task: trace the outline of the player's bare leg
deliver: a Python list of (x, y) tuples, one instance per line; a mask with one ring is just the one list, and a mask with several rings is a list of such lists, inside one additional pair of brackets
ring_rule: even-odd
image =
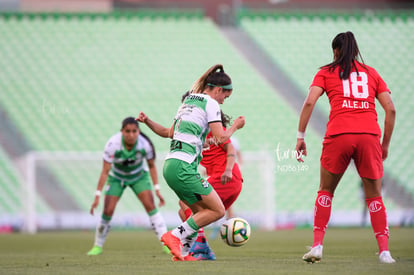
[(104, 210), (101, 219), (96, 228), (95, 238), (94, 245), (91, 250), (86, 254), (93, 256), (102, 254), (103, 250), (103, 246), (106, 240), (107, 235), (110, 229), (110, 222), (112, 218), (115, 209), (120, 197), (107, 195), (105, 197)]

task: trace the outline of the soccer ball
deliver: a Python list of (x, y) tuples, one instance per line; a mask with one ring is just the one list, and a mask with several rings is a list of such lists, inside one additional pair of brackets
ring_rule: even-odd
[(244, 245), (250, 238), (251, 230), (249, 223), (245, 219), (238, 217), (232, 218), (227, 220), (221, 225), (220, 230), (220, 234), (222, 239), (227, 245), (236, 247)]

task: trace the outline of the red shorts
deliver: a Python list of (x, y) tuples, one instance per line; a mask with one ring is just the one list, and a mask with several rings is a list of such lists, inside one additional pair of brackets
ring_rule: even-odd
[(342, 134), (331, 137), (325, 137), (323, 144), (321, 159), (321, 165), (330, 172), (336, 174), (340, 174), (344, 173), (348, 166), (351, 159), (353, 159), (360, 177), (372, 179), (380, 179), (383, 175), (382, 148), (380, 142), (380, 137), (372, 134)]
[(221, 175), (214, 175), (207, 178), (207, 180), (211, 185), (217, 193), (221, 199), (226, 210), (231, 207), (231, 206), (238, 197), (242, 189), (243, 180), (239, 169), (233, 169), (233, 175), (231, 181), (224, 184), (221, 183)]

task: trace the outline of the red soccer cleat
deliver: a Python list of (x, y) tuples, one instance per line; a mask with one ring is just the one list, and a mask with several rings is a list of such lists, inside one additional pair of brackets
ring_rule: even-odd
[(175, 257), (177, 261), (184, 261), (184, 257), (181, 254), (181, 246), (182, 246), (181, 242), (179, 238), (173, 235), (171, 231), (169, 231), (162, 235), (161, 240), (164, 244), (166, 246), (170, 249), (170, 252), (173, 256), (173, 261)]
[(175, 256), (172, 257), (172, 261), (198, 261), (200, 260), (190, 255), (186, 255), (188, 256), (184, 256), (183, 259), (184, 260), (180, 260)]

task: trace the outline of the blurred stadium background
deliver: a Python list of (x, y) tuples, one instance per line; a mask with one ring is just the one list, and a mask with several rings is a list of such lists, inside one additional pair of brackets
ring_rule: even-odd
[[(337, 33), (350, 30), (355, 33), (364, 61), (377, 69), (389, 86), (397, 109), (397, 120), (389, 157), (385, 162), (384, 195), (391, 226), (412, 226), (414, 222), (414, 171), (411, 164), (414, 154), (413, 144), (414, 72), (414, 6), (412, 1), (377, 1), (235, 0), (222, 1), (58, 0), (0, 0), (0, 232), (94, 228), (99, 215), (90, 216), (88, 212), (93, 198), (102, 163), (102, 152), (107, 139), (119, 130), (123, 118), (137, 115), (141, 109), (155, 120), (165, 125), (170, 125), (182, 95), (203, 72), (213, 64), (221, 63), (233, 79), (234, 93), (223, 106), (223, 111), (231, 116), (246, 115), (247, 125), (237, 134), (244, 158), (242, 170), (245, 179), (243, 191), (235, 205), (235, 213), (249, 220), (252, 225), (268, 230), (311, 225), (313, 221), (313, 206), (319, 179), (319, 155), (329, 107), (326, 97), (318, 103), (307, 134), (309, 155), (303, 164), (298, 164), (292, 155), (296, 140), (298, 113), (317, 68), (332, 61), (330, 43)], [(359, 226), (367, 224), (358, 175), (352, 168), (347, 171), (336, 193), (330, 226)], [(153, 135), (143, 124), (140, 129), (152, 138), (158, 153), (159, 178), (167, 205), (160, 209), (170, 226), (178, 224), (177, 200), (162, 178), (162, 160), (169, 146), (169, 141)], [(147, 227), (149, 224), (143, 206), (127, 191), (115, 212), (114, 227)], [(384, 114), (379, 107), (379, 120), (382, 127)]]

